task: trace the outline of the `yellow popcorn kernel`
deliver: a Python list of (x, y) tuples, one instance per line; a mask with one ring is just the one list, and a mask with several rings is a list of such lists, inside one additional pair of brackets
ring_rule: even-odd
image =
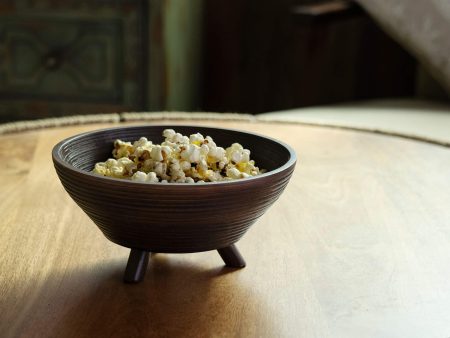
[(191, 144), (195, 144), (199, 146), (203, 143), (204, 139), (203, 135), (199, 133), (195, 133), (197, 134), (191, 134), (189, 138), (189, 140)]
[(236, 166), (239, 171), (244, 172), (248, 164), (247, 162), (240, 162), (242, 163), (238, 163)]

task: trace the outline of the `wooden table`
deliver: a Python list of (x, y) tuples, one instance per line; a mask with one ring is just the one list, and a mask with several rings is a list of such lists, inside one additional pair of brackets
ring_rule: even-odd
[(54, 172), (50, 152), (56, 142), (76, 133), (110, 126), (103, 124), (50, 129), (0, 136), (0, 157), (2, 168), (0, 179), (0, 270), (0, 336), (5, 337), (138, 337), (146, 336), (185, 337), (450, 337), (450, 149), (434, 145), (382, 135), (300, 125), (221, 122), (220, 126), (254, 131), (283, 140), (296, 149), (300, 160), (291, 181), (280, 199), (251, 229), (238, 244), (248, 266), (241, 270), (226, 269), (216, 251), (193, 254), (158, 254), (151, 258), (145, 281), (135, 285), (122, 284), (122, 276), (129, 251), (106, 240), (98, 229), (67, 195)]

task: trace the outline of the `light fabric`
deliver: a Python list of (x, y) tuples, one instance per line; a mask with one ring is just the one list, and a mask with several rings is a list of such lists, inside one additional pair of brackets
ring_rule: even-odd
[(356, 0), (393, 38), (419, 60), (423, 65), (450, 94), (450, 0)]
[(262, 114), (258, 116), (259, 121), (302, 123), (308, 124), (341, 127), (379, 132), (412, 138), (450, 146), (450, 105), (441, 103), (410, 99), (389, 99), (385, 100), (373, 100), (326, 106), (295, 109)]

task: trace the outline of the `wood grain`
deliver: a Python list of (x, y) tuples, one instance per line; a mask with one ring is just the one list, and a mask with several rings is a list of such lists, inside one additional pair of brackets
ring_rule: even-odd
[(220, 258), (215, 251), (190, 254), (158, 254), (151, 257), (146, 279), (139, 285), (125, 285), (120, 281), (129, 251), (106, 240), (97, 228), (64, 191), (53, 169), (50, 151), (57, 141), (77, 133), (111, 125), (94, 125), (51, 129), (0, 136), (0, 159), (3, 165), (0, 194), (0, 331), (2, 337), (135, 337), (168, 336), (199, 337), (224, 336), (249, 337), (450, 337), (450, 263), (450, 150), (443, 147), (375, 134), (297, 125), (222, 122), (221, 127), (243, 129), (277, 138), (293, 146), (300, 159), (290, 183), (276, 204), (256, 223), (239, 243), (239, 247), (248, 264), (246, 268), (236, 271), (222, 267)]

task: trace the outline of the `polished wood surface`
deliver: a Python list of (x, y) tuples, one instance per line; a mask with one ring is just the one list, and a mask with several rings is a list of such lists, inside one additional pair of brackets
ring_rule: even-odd
[(243, 270), (226, 269), (216, 251), (188, 254), (152, 254), (145, 281), (132, 286), (121, 282), (129, 250), (109, 242), (65, 192), (55, 173), (51, 159), (51, 149), (59, 140), (75, 134), (112, 125), (91, 125), (40, 130), (0, 136), (0, 158), (2, 165), (0, 180), (0, 332), (2, 337), (221, 337), (449, 337), (450, 330), (450, 148), (374, 134), (300, 125), (221, 122), (220, 127), (238, 128), (277, 138), (293, 146), (300, 158), (293, 176), (281, 198), (263, 215), (237, 245), (248, 263)]

